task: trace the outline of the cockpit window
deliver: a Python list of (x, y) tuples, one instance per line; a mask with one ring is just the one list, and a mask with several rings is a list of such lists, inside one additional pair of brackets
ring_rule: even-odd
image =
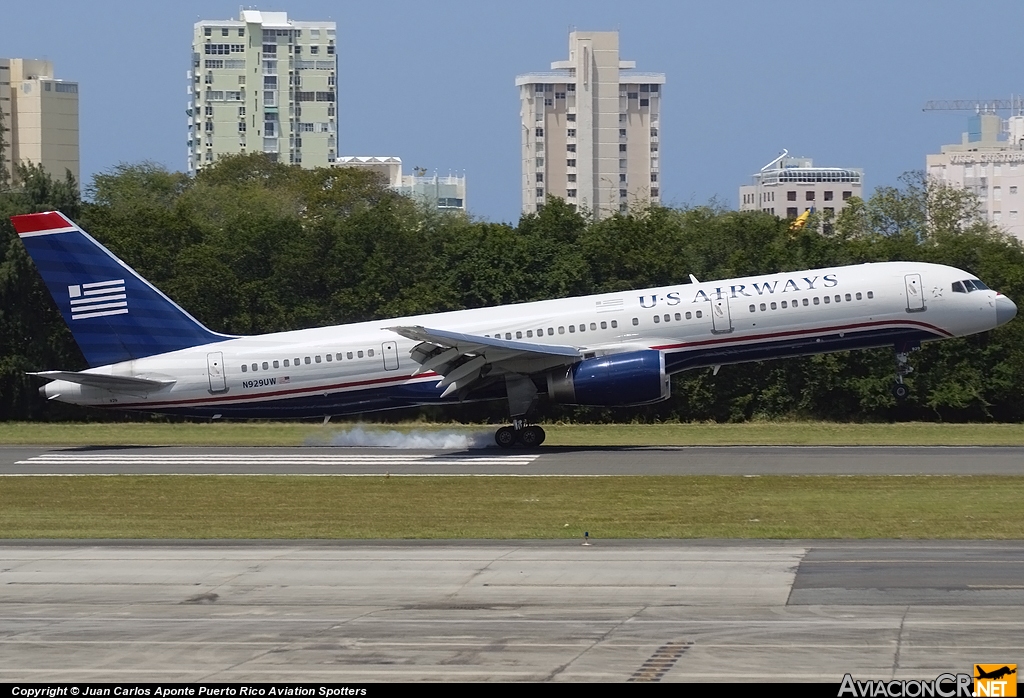
[(966, 279), (966, 280), (954, 282), (952, 285), (953, 292), (964, 293), (969, 293), (976, 290), (990, 290), (982, 281), (975, 279)]

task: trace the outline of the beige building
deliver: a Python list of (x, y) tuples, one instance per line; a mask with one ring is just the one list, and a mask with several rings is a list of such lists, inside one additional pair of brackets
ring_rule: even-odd
[(11, 163), (36, 163), (55, 178), (62, 179), (69, 170), (78, 182), (80, 176), (78, 110), (78, 83), (56, 79), (50, 60), (16, 59), (0, 59), (0, 106), (6, 131), (2, 135), (4, 142), (4, 166), (14, 183)]
[(635, 72), (635, 62), (620, 60), (618, 32), (573, 32), (569, 36), (569, 59), (551, 63), (552, 71), (522, 74), (515, 81), (520, 92), (522, 147), (522, 212), (535, 213), (548, 196), (560, 197), (600, 218), (640, 205), (660, 202), (660, 140), (663, 73)]
[(941, 154), (926, 155), (926, 171), (929, 177), (971, 191), (978, 197), (982, 212), (988, 221), (1002, 228), (1019, 239), (1024, 240), (1024, 150), (1024, 116), (1012, 116), (1005, 121), (993, 113), (980, 113), (970, 118), (968, 132), (963, 133), (961, 143), (941, 146)]
[(795, 218), (808, 210), (836, 217), (851, 197), (863, 198), (863, 171), (859, 169), (814, 167), (812, 159), (803, 157), (789, 157), (787, 150), (781, 155), (766, 165), (756, 174), (752, 175), (752, 183), (739, 188), (740, 211), (758, 210), (784, 218)]
[(311, 168), (333, 165), (337, 153), (336, 24), (328, 21), (306, 22), (288, 20), (287, 13), (241, 10), (239, 20), (203, 21), (195, 23), (192, 50), (192, 66), (188, 73), (188, 172), (194, 173), (225, 155), (264, 152), (279, 162)]
[(354, 167), (379, 173), (385, 178), (391, 188), (401, 194), (408, 196), (439, 210), (466, 210), (466, 179), (464, 175), (439, 176), (436, 172), (432, 175), (427, 175), (425, 169), (414, 168), (416, 173), (409, 175), (403, 174), (402, 158), (390, 156), (342, 156), (336, 160), (335, 165), (339, 167)]

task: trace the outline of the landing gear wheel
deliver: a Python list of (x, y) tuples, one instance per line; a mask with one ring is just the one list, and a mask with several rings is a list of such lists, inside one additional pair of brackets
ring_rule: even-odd
[(519, 440), (521, 444), (529, 448), (540, 446), (545, 439), (546, 435), (542, 428), (538, 426), (530, 426), (523, 429), (519, 433)]
[(907, 398), (909, 391), (906, 385), (902, 383), (894, 383), (892, 389), (892, 394), (896, 399), (901, 401)]
[(502, 448), (510, 448), (514, 446), (517, 440), (517, 435), (516, 430), (511, 427), (507, 426), (498, 429), (495, 434), (495, 441), (498, 446)]

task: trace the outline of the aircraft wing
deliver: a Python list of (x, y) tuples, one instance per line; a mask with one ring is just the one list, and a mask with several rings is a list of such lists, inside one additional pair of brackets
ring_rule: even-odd
[(175, 383), (175, 380), (160, 380), (137, 377), (120, 376), (82, 372), (56, 371), (41, 371), (27, 374), (51, 380), (61, 380), (83, 385), (109, 390), (113, 392), (127, 392), (132, 393), (153, 391)]
[(402, 336), (420, 342), (413, 349), (410, 355), (420, 366), (414, 375), (432, 371), (442, 376), (439, 387), (448, 386), (442, 396), (463, 390), (485, 376), (495, 377), (505, 374), (530, 374), (574, 363), (583, 358), (582, 352), (574, 346), (537, 344), (414, 326), (386, 327)]

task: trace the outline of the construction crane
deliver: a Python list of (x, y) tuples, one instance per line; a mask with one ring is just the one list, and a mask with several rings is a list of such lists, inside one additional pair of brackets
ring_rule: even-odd
[(978, 113), (990, 113), (999, 110), (1008, 110), (1019, 115), (1024, 109), (1024, 97), (1013, 96), (1008, 100), (1003, 99), (981, 100), (928, 100), (921, 111), (953, 110), (962, 111), (974, 111)]

